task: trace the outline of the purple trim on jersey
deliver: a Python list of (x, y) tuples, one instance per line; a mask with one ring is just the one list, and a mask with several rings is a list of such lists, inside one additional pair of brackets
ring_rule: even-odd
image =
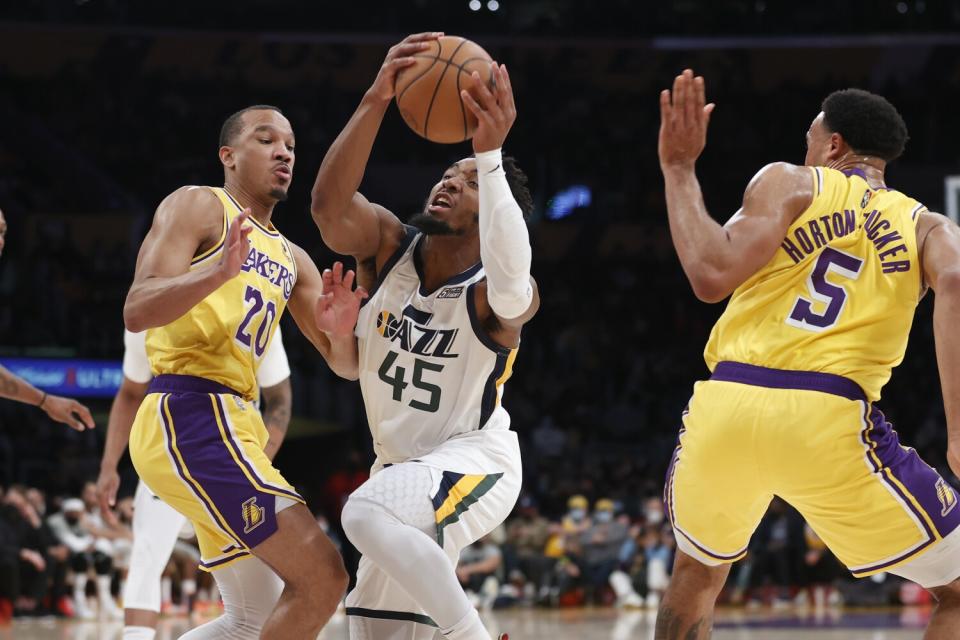
[[(165, 443), (178, 474), (182, 480), (193, 492), (197, 498), (205, 507), (207, 511), (216, 521), (222, 532), (232, 539), (236, 541), (239, 546), (243, 544), (218, 512), (214, 504), (209, 501), (195, 481), (188, 476), (178, 454), (180, 446), (174, 446), (177, 437), (172, 424), (172, 420), (168, 420), (167, 414), (168, 402), (172, 396), (168, 394), (160, 398), (160, 417), (166, 433)], [(170, 408), (171, 416), (174, 412)]]
[(248, 551), (244, 550), (239, 553), (234, 554), (227, 557), (208, 562), (202, 561), (199, 563), (201, 567), (207, 570), (212, 570), (222, 565), (244, 557), (253, 555)]
[(803, 390), (823, 392), (857, 401), (866, 401), (866, 395), (860, 386), (851, 380), (838, 375), (828, 373), (774, 369), (738, 362), (721, 362), (716, 365), (710, 380), (733, 382), (770, 388)]
[(154, 377), (150, 382), (147, 393), (171, 393), (180, 394), (187, 393), (210, 394), (228, 394), (238, 396), (243, 395), (227, 386), (211, 380), (195, 376), (174, 374), (161, 374)]
[(511, 349), (495, 342), (489, 335), (483, 326), (479, 318), (476, 307), (476, 298), (475, 289), (478, 283), (474, 283), (468, 286), (465, 294), (468, 314), (473, 331), (478, 340), (485, 346), (499, 356), (509, 356)]
[(220, 418), (226, 433), (226, 441), (228, 446), (240, 461), (250, 475), (254, 477), (264, 487), (282, 494), (298, 502), (305, 503), (304, 499), (297, 493), (288, 489), (274, 485), (265, 480), (249, 462), (244, 456), (242, 448), (235, 440), (227, 421), (227, 414), (224, 408), (220, 397), (216, 396), (215, 398)]
[[(254, 486), (232, 456), (228, 445), (221, 436), (211, 397), (218, 397), (196, 393), (170, 394), (168, 403), (171, 419), (167, 429), (176, 440), (176, 447), (188, 472), (212, 501), (219, 519), (222, 518), (243, 546), (253, 548), (271, 536), (277, 529), (275, 494), (263, 491)], [(249, 509), (258, 509), (255, 522), (247, 517)]]

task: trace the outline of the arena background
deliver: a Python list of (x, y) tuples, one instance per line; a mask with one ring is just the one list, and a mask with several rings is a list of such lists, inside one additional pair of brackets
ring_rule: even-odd
[[(75, 384), (90, 391), (99, 429), (81, 434), (52, 423), (32, 407), (0, 401), (0, 486), (18, 483), (43, 488), (51, 499), (74, 494), (97, 473), (122, 344), (122, 303), (132, 275), (136, 251), (160, 199), (183, 184), (223, 184), (216, 139), (225, 116), (252, 103), (281, 106), (297, 136), (297, 164), (289, 200), (276, 208), (274, 223), (324, 267), (337, 258), (323, 244), (309, 214), (309, 189), (324, 153), (372, 81), (388, 47), (410, 32), (437, 29), (474, 39), (511, 70), (519, 115), (505, 147), (528, 172), (537, 207), (530, 225), (543, 308), (524, 331), (522, 348), (504, 399), (524, 449), (525, 490), (551, 520), (561, 518), (571, 495), (611, 499), (631, 519), (642, 515), (642, 500), (658, 494), (682, 409), (696, 380), (707, 376), (701, 348), (723, 306), (699, 303), (686, 282), (670, 242), (656, 153), (659, 93), (684, 66), (706, 76), (708, 98), (718, 104), (698, 171), (710, 212), (721, 221), (737, 210), (745, 183), (765, 162), (803, 160), (805, 132), (827, 92), (852, 85), (884, 94), (900, 109), (911, 131), (906, 153), (888, 171), (888, 184), (943, 212), (956, 205), (948, 177), (960, 174), (956, 145), (960, 137), (960, 2), (902, 1), (790, 3), (758, 0), (670, 3), (483, 0), (475, 11), (466, 0), (311, 2), (300, 0), (197, 2), (27, 0), (0, 4), (0, 200), (10, 228), (0, 265), (0, 362), (27, 362), (39, 382)], [(276, 464), (336, 529), (339, 505), (373, 458), (358, 386), (335, 378), (286, 317), (283, 334), (291, 363), (295, 417)], [(945, 464), (945, 430), (932, 337), (932, 295), (919, 306), (905, 361), (895, 372), (880, 404), (905, 441), (954, 482)], [(469, 145), (439, 146), (418, 139), (391, 108), (375, 146), (362, 191), (398, 212), (414, 213), (446, 164), (470, 153)], [(125, 457), (123, 493), (132, 493), (137, 478)]]

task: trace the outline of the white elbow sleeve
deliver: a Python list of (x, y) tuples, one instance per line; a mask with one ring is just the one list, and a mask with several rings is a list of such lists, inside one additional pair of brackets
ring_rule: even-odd
[(527, 227), (521, 210), (511, 193), (502, 162), (501, 149), (476, 154), (479, 188), (479, 227), (481, 258), (486, 276), (488, 300), (494, 312), (501, 318), (513, 319), (525, 313), (532, 303), (533, 295), (530, 273), (532, 255)]

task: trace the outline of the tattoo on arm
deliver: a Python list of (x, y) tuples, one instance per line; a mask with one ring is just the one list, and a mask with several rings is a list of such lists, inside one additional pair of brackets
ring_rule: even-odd
[(268, 406), (264, 416), (265, 425), (283, 433), (287, 431), (291, 415), (290, 407), (282, 402), (276, 402)]
[(683, 634), (683, 619), (668, 606), (660, 609), (656, 622), (654, 640), (701, 640), (701, 630), (706, 630), (708, 634), (703, 637), (708, 639), (711, 626), (706, 617), (701, 617)]

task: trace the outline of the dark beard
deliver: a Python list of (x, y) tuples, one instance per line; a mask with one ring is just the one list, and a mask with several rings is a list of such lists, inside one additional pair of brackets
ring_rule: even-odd
[(274, 199), (280, 202), (286, 201), (288, 198), (288, 191), (277, 188), (270, 190), (269, 196)]
[(454, 229), (446, 222), (426, 213), (417, 213), (408, 220), (408, 224), (415, 227), (427, 236), (449, 236), (462, 235), (462, 231), (458, 231)]

